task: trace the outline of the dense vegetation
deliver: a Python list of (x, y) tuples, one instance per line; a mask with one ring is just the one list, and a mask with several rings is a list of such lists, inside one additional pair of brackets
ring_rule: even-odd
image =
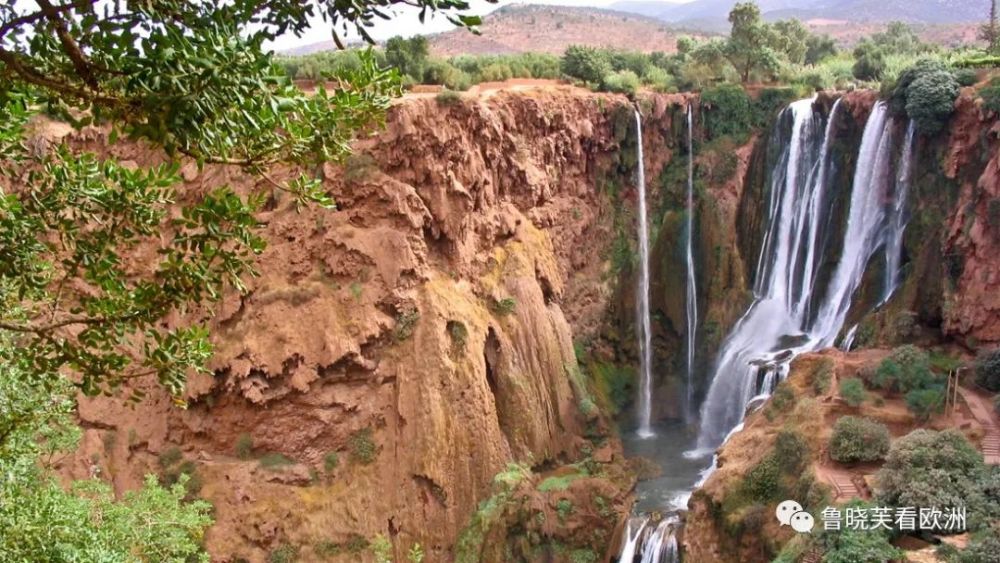
[[(181, 405), (187, 374), (203, 371), (212, 351), (205, 327), (173, 321), (231, 289), (241, 289), (264, 245), (257, 214), (265, 200), (284, 197), (295, 205), (333, 205), (313, 175), (274, 178), (272, 168), (293, 165), (314, 171), (320, 163), (345, 157), (355, 132), (380, 121), (400, 86), (398, 72), (381, 67), (372, 53), (356, 52), (356, 65), (338, 74), (336, 86), (307, 96), (284, 76), (263, 43), (285, 33), (301, 34), (320, 11), (335, 35), (352, 30), (367, 38), (366, 27), (388, 7), (403, 0), (363, 0), (351, 2), (161, 0), (136, 3), (61, 2), (7, 3), (0, 7), (0, 371), (0, 534), (0, 561), (206, 561), (201, 544), (211, 508), (201, 501), (188, 502), (194, 472), (174, 454), (161, 458), (166, 489), (151, 475), (143, 488), (119, 499), (97, 478), (63, 487), (52, 475), (53, 466), (75, 447), (78, 434), (73, 417), (77, 393), (142, 399), (129, 382), (142, 378), (157, 382)], [(93, 123), (110, 129), (109, 144), (123, 137), (162, 147), (168, 164), (143, 169), (34, 136), (28, 124), (43, 112), (80, 128)], [(219, 184), (202, 193), (177, 193), (178, 159), (182, 154), (202, 165), (233, 166), (262, 177), (271, 188), (246, 195)], [(405, 0), (427, 11), (442, 11), (461, 26), (478, 21), (462, 15), (465, 0)], [(145, 248), (148, 260), (136, 262), (135, 254)], [(101, 465), (96, 459), (90, 472), (98, 478)]]
[(1000, 467), (985, 465), (982, 455), (957, 431), (951, 430), (939, 432), (919, 428), (893, 443), (883, 467), (877, 475), (876, 497), (879, 503), (886, 506), (903, 507), (966, 507), (968, 529), (974, 531), (984, 531), (994, 527), (1000, 518)]
[(890, 392), (903, 394), (906, 404), (920, 422), (925, 422), (943, 409), (945, 398), (945, 384), (932, 370), (929, 356), (925, 350), (913, 345), (904, 345), (893, 350), (892, 354), (880, 363), (874, 375), (873, 383), (880, 388)]
[[(908, 112), (928, 133), (932, 132), (955, 84), (969, 85), (976, 80), (972, 68), (998, 66), (1000, 58), (991, 52), (968, 47), (947, 52), (937, 46), (922, 42), (909, 25), (892, 21), (886, 29), (860, 41), (851, 52), (839, 52), (832, 38), (810, 32), (800, 21), (793, 19), (765, 22), (756, 3), (738, 3), (729, 14), (731, 29), (728, 38), (695, 39), (686, 35), (678, 38), (675, 53), (640, 53), (577, 45), (568, 47), (562, 56), (537, 53), (506, 55), (456, 56), (447, 59), (432, 57), (426, 37), (393, 38), (373, 54), (377, 62), (395, 67), (402, 73), (404, 84), (434, 84), (461, 91), (479, 83), (518, 78), (565, 79), (599, 90), (632, 94), (643, 87), (662, 92), (702, 90), (722, 84), (775, 83), (790, 86), (801, 94), (813, 89), (882, 85), (889, 92), (906, 70), (920, 60), (930, 59), (951, 70), (951, 79), (939, 73), (922, 79), (914, 88), (916, 101)], [(315, 80), (359, 66), (360, 51), (346, 50), (277, 59), (291, 78)]]

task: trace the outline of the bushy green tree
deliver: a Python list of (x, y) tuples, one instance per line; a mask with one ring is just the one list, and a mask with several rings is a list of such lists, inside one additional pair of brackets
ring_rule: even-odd
[(840, 395), (851, 407), (858, 407), (863, 403), (867, 395), (862, 381), (858, 378), (845, 378), (840, 381), (839, 390)]
[(930, 358), (926, 351), (914, 345), (905, 345), (895, 348), (890, 356), (881, 362), (875, 373), (873, 381), (880, 388), (892, 391), (905, 393), (912, 390), (926, 388), (934, 382), (934, 376), (930, 368)]
[[(818, 534), (816, 541), (822, 546), (823, 556), (822, 563), (855, 563), (859, 562), (874, 563), (887, 563), (898, 560), (903, 555), (903, 551), (893, 546), (890, 542), (890, 532), (883, 529), (872, 530), (852, 529), (842, 525), (840, 530), (825, 530)], [(848, 508), (861, 509), (871, 509), (873, 504), (862, 501), (852, 501), (845, 506), (844, 511)]]
[(974, 530), (986, 526), (1000, 518), (1000, 470), (994, 468), (988, 469), (981, 454), (959, 432), (952, 430), (938, 432), (920, 428), (893, 442), (884, 465), (876, 476), (876, 495), (878, 503), (890, 506), (940, 507), (967, 507), (969, 528)]
[(973, 535), (967, 545), (967, 547), (958, 554), (958, 563), (995, 563), (1000, 560), (1000, 530), (994, 529)]
[(784, 472), (793, 474), (803, 470), (809, 462), (811, 454), (807, 443), (800, 433), (786, 429), (781, 431), (776, 438), (775, 443), (774, 456), (777, 462)]
[(615, 72), (610, 73), (604, 77), (602, 84), (602, 89), (611, 92), (631, 94), (635, 94), (640, 86), (640, 80), (638, 76), (630, 70)]
[(954, 103), (958, 96), (960, 88), (953, 74), (944, 70), (926, 73), (916, 78), (909, 87), (907, 92), (906, 113), (914, 122), (918, 130), (925, 134), (931, 135), (943, 130), (954, 110)]
[(773, 32), (768, 24), (763, 21), (759, 7), (754, 2), (739, 2), (731, 10), (728, 18), (731, 25), (730, 35), (726, 45), (725, 52), (731, 63), (736, 68), (742, 82), (749, 82), (752, 73), (757, 72), (767, 75), (773, 73), (779, 65), (778, 54), (772, 46), (774, 40)]
[(931, 58), (921, 58), (912, 65), (903, 70), (899, 75), (893, 87), (888, 100), (890, 109), (895, 113), (901, 115), (905, 114), (909, 90), (913, 82), (918, 78), (926, 74), (946, 70), (945, 65), (941, 61)]
[(802, 64), (805, 60), (812, 35), (802, 22), (797, 19), (787, 19), (771, 23), (772, 38), (770, 42), (773, 48), (784, 56), (787, 61), (794, 64)]
[(837, 54), (836, 43), (829, 35), (810, 35), (806, 42), (806, 51), (804, 60), (805, 64), (813, 65)]
[(939, 385), (932, 385), (930, 386), (911, 390), (907, 392), (904, 398), (908, 408), (920, 422), (927, 422), (933, 415), (938, 414), (943, 410), (945, 398), (945, 390), (943, 386)]
[(892, 54), (915, 54), (924, 53), (933, 50), (933, 46), (923, 43), (919, 38), (910, 25), (899, 21), (893, 21), (888, 24), (885, 31), (876, 33), (871, 36), (871, 42), (885, 53)]
[(855, 61), (852, 71), (853, 76), (859, 80), (872, 81), (881, 79), (886, 70), (887, 64), (885, 58), (885, 54), (882, 49), (870, 42), (862, 41), (855, 49), (853, 53)]
[(723, 84), (706, 90), (702, 94), (700, 99), (704, 112), (704, 118), (708, 132), (713, 137), (728, 135), (742, 136), (748, 133), (756, 121), (756, 116), (751, 98), (739, 85), (731, 84)]
[(593, 84), (600, 84), (604, 77), (612, 70), (610, 62), (606, 54), (600, 50), (592, 47), (576, 45), (572, 45), (567, 48), (562, 58), (561, 69), (565, 75)]
[(870, 462), (884, 459), (890, 448), (890, 437), (888, 429), (885, 425), (867, 418), (848, 416), (843, 416), (836, 421), (830, 441), (829, 450), (832, 459), (844, 463)]
[[(25, 370), (33, 369), (22, 360), (0, 359), (0, 370), (4, 375), (0, 380), (0, 530), (0, 560), (62, 562), (85, 561), (158, 561), (182, 563), (194, 560), (207, 561), (201, 547), (204, 530), (211, 522), (208, 504), (202, 501), (185, 502), (187, 475), (168, 489), (162, 488), (153, 475), (148, 476), (144, 487), (117, 500), (109, 486), (97, 480), (80, 481), (65, 490), (51, 473), (50, 464), (75, 446), (80, 434), (73, 420), (73, 386), (66, 380), (55, 380), (47, 389), (33, 385)], [(12, 342), (0, 336), (0, 349), (10, 352)]]
[(398, 69), (402, 75), (410, 77), (413, 81), (418, 83), (423, 81), (425, 71), (429, 61), (429, 45), (426, 37), (419, 35), (409, 39), (398, 36), (392, 37), (386, 42), (385, 49), (386, 60), (388, 64)]
[(975, 373), (976, 383), (986, 389), (992, 392), (1000, 392), (1000, 349), (989, 351), (982, 351), (977, 357), (975, 364)]
[(683, 55), (687, 54), (693, 51), (697, 44), (697, 41), (693, 38), (687, 35), (683, 35), (677, 38), (676, 45), (677, 52)]

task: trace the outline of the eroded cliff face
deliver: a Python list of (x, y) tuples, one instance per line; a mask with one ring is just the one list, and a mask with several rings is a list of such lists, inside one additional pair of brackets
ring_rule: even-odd
[(1000, 262), (996, 258), (1000, 252), (1000, 146), (998, 139), (1000, 128), (995, 114), (981, 108), (973, 93), (967, 91), (957, 100), (955, 117), (951, 126), (943, 166), (945, 177), (958, 184), (957, 205), (947, 221), (943, 253), (952, 283), (946, 287), (947, 297), (942, 308), (943, 331), (951, 337), (963, 339), (971, 346), (1000, 342)]
[[(362, 547), (379, 533), (390, 539), (398, 561), (418, 542), (431, 562), (454, 559), (456, 541), (481, 502), (497, 493), (493, 479), (514, 461), (542, 473), (525, 481), (536, 484), (566, 463), (587, 462), (572, 486), (531, 488), (513, 496), (526, 509), (505, 512), (502, 532), (480, 532), (488, 541), (459, 555), (467, 557), (512, 543), (569, 557), (564, 545), (603, 554), (628, 503), (633, 477), (622, 468), (620, 448), (574, 355), (574, 341), (594, 334), (604, 320), (616, 281), (608, 267), (615, 213), (629, 205), (624, 191), (616, 201), (598, 182), (623, 173), (622, 184), (631, 186), (630, 167), (622, 162), (622, 120), (633, 111), (625, 98), (550, 87), (544, 90), (490, 94), (449, 104), (426, 98), (403, 101), (391, 110), (385, 131), (361, 142), (346, 165), (324, 168), (325, 184), (338, 203), (337, 210), (295, 209), (293, 202), (273, 198), (262, 219), (269, 245), (245, 294), (229, 293), (214, 311), (199, 312), (212, 328), (216, 351), (209, 375), (191, 378), (188, 409), (178, 409), (152, 384), (143, 403), (125, 406), (119, 397), (82, 400), (79, 411), (86, 437), (67, 471), (77, 477), (97, 473), (113, 481), (119, 491), (136, 486), (144, 473), (195, 472), (201, 495), (213, 503), (216, 522), (205, 540), (214, 561), (262, 560), (273, 550), (287, 545), (306, 561), (330, 555), (352, 561), (371, 557)], [(231, 170), (186, 164), (182, 171), (189, 194), (223, 182), (249, 190), (262, 181)], [(162, 159), (158, 152), (133, 145), (105, 146), (102, 133), (89, 130), (71, 142), (145, 165)], [(537, 527), (527, 541), (517, 519), (534, 517), (535, 508), (571, 522), (583, 517), (585, 534), (553, 523)], [(673, 101), (663, 97), (649, 103), (662, 114)]]

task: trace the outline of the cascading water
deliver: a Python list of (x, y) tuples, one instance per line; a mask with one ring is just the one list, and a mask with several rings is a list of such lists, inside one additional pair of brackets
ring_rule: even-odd
[[(837, 177), (831, 149), (841, 101), (835, 102), (826, 121), (814, 108), (815, 98), (794, 102), (783, 111), (769, 141), (769, 154), (776, 155), (770, 170), (767, 217), (753, 287), (755, 299), (721, 345), (709, 390), (701, 409), (700, 431), (695, 448), (684, 453), (684, 459), (699, 460), (741, 429), (746, 406), (768, 396), (787, 373), (789, 361), (799, 354), (833, 345), (843, 329), (853, 296), (861, 284), (867, 264), (879, 250), (885, 251), (887, 271), (884, 299), (899, 287), (903, 229), (906, 225), (906, 199), (910, 182), (914, 133), (912, 122), (908, 127), (895, 178), (892, 173), (896, 128), (883, 102), (876, 103), (864, 128), (842, 231), (837, 229), (832, 212), (839, 198), (848, 194), (833, 181)], [(676, 531), (680, 525), (676, 510), (684, 508), (691, 489), (686, 489), (688, 495), (676, 494), (660, 509), (666, 513), (633, 517), (628, 523), (620, 563), (678, 562)], [(855, 324), (844, 336), (840, 346), (850, 348), (859, 326)], [(688, 260), (689, 288), (693, 288), (693, 260), (689, 234)], [(714, 455), (712, 465), (702, 470), (699, 487), (716, 467)], [(689, 309), (689, 336), (694, 315)], [(689, 221), (692, 209), (689, 179)], [(689, 342), (689, 383), (691, 363)]]
[(899, 173), (896, 180), (894, 196), (891, 209), (891, 215), (886, 236), (886, 279), (882, 302), (885, 303), (899, 287), (901, 280), (901, 270), (900, 266), (902, 258), (903, 237), (908, 218), (906, 210), (906, 203), (912, 175), (912, 161), (914, 149), (915, 123), (911, 120), (908, 125), (899, 166)]
[(687, 177), (687, 190), (686, 245), (686, 321), (687, 336), (686, 341), (686, 393), (685, 414), (687, 421), (691, 422), (693, 407), (693, 380), (696, 334), (698, 320), (697, 301), (697, 292), (693, 251), (693, 225), (694, 213), (693, 188), (693, 143), (692, 106), (687, 105), (687, 146), (688, 150)]
[(792, 119), (790, 135), (777, 126), (772, 137), (772, 147), (781, 147), (781, 155), (771, 175), (768, 226), (762, 246), (754, 288), (755, 300), (723, 343), (717, 359), (716, 368), (702, 411), (698, 450), (706, 454), (721, 444), (742, 418), (747, 405), (758, 396), (766, 396), (787, 372), (788, 362), (798, 354), (832, 345), (843, 327), (854, 293), (860, 284), (868, 261), (884, 243), (893, 214), (886, 212), (894, 129), (883, 102), (876, 103), (866, 124), (858, 156), (844, 236), (834, 271), (824, 288), (820, 282), (819, 265), (826, 261), (822, 218), (828, 217), (831, 193), (827, 171), (831, 157), (829, 149), (839, 103), (835, 103), (825, 127), (821, 129), (822, 119), (813, 109), (814, 99), (793, 102), (786, 110)]
[(628, 520), (625, 532), (625, 544), (619, 559), (620, 563), (678, 563), (680, 559), (676, 534), (680, 524), (679, 518), (672, 513), (658, 520), (645, 517), (633, 517)]
[(649, 289), (650, 285), (649, 268), (649, 249), (643, 150), (641, 114), (636, 109), (635, 114), (637, 142), (637, 176), (636, 180), (638, 195), (638, 216), (639, 276), (637, 291), (637, 319), (640, 360), (640, 393), (638, 407), (639, 424), (637, 433), (645, 439), (654, 435), (651, 426), (651, 356), (651, 327), (649, 305)]

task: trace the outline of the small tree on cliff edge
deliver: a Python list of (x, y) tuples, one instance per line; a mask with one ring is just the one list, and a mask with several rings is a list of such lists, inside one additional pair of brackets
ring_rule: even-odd
[[(328, 24), (337, 45), (351, 31), (370, 41), (367, 28), (398, 6), (416, 7), (421, 16), (439, 11), (459, 26), (477, 25), (466, 0), (152, 0), (141, 2), (102, 2), (95, 0), (40, 0), (0, 5), (0, 375), (0, 443), (0, 527), (18, 530), (19, 543), (25, 530), (62, 530), (39, 539), (62, 550), (45, 561), (139, 557), (136, 546), (157, 548), (143, 560), (185, 560), (206, 524), (202, 512), (173, 514), (178, 499), (153, 488), (118, 505), (104, 490), (60, 497), (37, 460), (49, 446), (72, 447), (71, 439), (52, 440), (54, 426), (65, 426), (75, 391), (115, 394), (129, 380), (151, 377), (181, 402), (187, 374), (204, 369), (211, 352), (206, 328), (173, 321), (233, 287), (240, 289), (264, 246), (256, 214), (264, 200), (285, 191), (300, 204), (333, 205), (317, 178), (271, 173), (279, 167), (317, 170), (322, 162), (343, 158), (356, 131), (381, 121), (400, 84), (398, 72), (379, 68), (369, 52), (360, 65), (332, 78), (336, 87), (307, 96), (284, 77), (263, 44), (289, 32), (300, 35), (319, 17)], [(119, 165), (112, 157), (91, 155), (67, 143), (51, 146), (31, 133), (40, 110), (80, 128), (93, 123), (109, 128), (109, 144), (122, 136), (164, 148), (167, 163), (147, 169)], [(198, 193), (177, 194), (178, 159), (184, 155), (200, 165), (233, 166), (261, 177), (270, 188), (245, 194), (220, 185)], [(194, 541), (158, 549), (154, 538), (172, 534), (134, 524), (140, 520), (184, 524), (177, 533)], [(24, 560), (10, 552), (0, 539), (0, 560)], [(106, 533), (102, 540), (89, 532), (92, 527)]]
[(1000, 27), (998, 27), (997, 14), (997, 0), (990, 0), (989, 20), (979, 28), (979, 38), (987, 42), (988, 50), (995, 53), (1000, 49)]

